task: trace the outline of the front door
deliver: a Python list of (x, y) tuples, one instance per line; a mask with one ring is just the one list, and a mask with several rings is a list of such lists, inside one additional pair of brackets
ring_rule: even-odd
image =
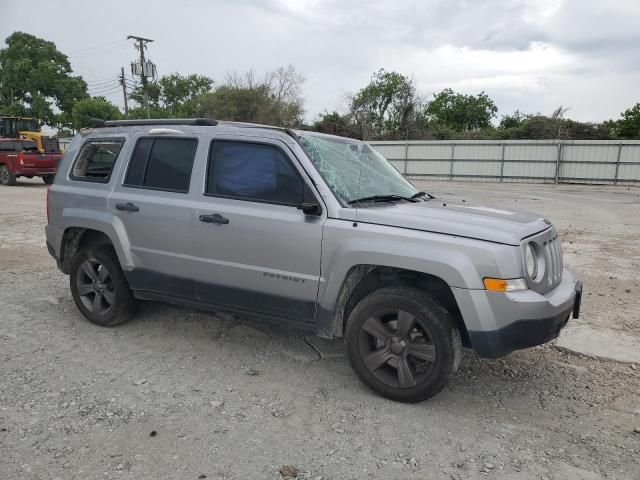
[(322, 228), (327, 214), (312, 215), (304, 214), (299, 208), (300, 204), (318, 202), (317, 198), (308, 187), (309, 181), (285, 143), (275, 140), (248, 141), (246, 137), (214, 138), (210, 148), (202, 194), (197, 203), (197, 210), (194, 216), (194, 254), (200, 260), (193, 272), (196, 295), (200, 301), (244, 312), (254, 313), (269, 317), (303, 323), (313, 323), (320, 273)]

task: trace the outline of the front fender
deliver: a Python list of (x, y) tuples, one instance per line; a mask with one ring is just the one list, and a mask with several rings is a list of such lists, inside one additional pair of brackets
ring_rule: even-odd
[(326, 312), (333, 312), (343, 284), (349, 271), (356, 265), (386, 266), (424, 273), (438, 277), (451, 287), (470, 289), (484, 289), (483, 278), (489, 276), (500, 278), (516, 278), (522, 275), (519, 249), (512, 246), (472, 239), (408, 229), (332, 219), (325, 223), (323, 236), (321, 269), (322, 275), (318, 298), (319, 307)]

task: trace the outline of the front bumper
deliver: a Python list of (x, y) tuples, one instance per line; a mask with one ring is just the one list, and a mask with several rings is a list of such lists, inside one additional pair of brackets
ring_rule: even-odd
[(544, 294), (539, 294), (530, 290), (506, 293), (491, 292), (484, 290), (471, 290), (453, 289), (466, 326), (471, 347), (481, 356), (487, 358), (496, 358), (504, 356), (516, 350), (543, 344), (557, 337), (573, 313), (574, 319), (579, 315), (581, 302), (582, 282), (576, 280), (570, 272), (564, 269), (562, 282), (554, 289)]

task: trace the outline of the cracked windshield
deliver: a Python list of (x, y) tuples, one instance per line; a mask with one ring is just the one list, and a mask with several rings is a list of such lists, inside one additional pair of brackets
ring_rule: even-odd
[(377, 196), (388, 196), (411, 197), (419, 191), (406, 180), (402, 176), (383, 156), (364, 142), (350, 139), (313, 134), (305, 132), (300, 138), (301, 145), (324, 179), (344, 205), (359, 199)]

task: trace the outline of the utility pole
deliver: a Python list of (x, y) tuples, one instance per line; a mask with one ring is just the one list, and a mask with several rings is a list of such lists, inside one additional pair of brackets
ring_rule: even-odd
[(144, 101), (147, 113), (147, 118), (150, 118), (149, 101), (147, 89), (147, 76), (148, 70), (145, 61), (145, 55), (144, 51), (147, 43), (153, 42), (153, 40), (141, 37), (131, 35), (127, 35), (127, 39), (134, 39), (137, 43), (136, 47), (139, 51), (140, 57), (140, 78), (143, 90), (144, 97)]
[(121, 72), (120, 81), (123, 89), (124, 103), (124, 114), (125, 118), (128, 118), (128, 102), (126, 84), (125, 78), (124, 67), (121, 67)]

